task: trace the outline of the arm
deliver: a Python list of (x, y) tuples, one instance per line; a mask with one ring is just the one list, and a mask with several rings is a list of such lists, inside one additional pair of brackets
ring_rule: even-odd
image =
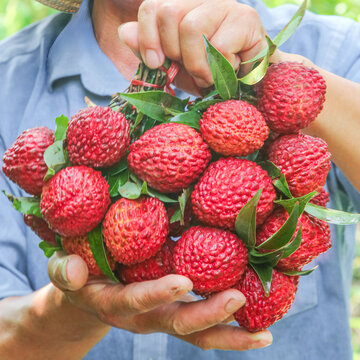
[(28, 359), (50, 358), (55, 359), (80, 359), (98, 342), (105, 336), (112, 326), (138, 333), (165, 332), (204, 349), (215, 348), (233, 350), (242, 350), (266, 346), (271, 343), (271, 335), (268, 331), (252, 334), (242, 329), (224, 324), (234, 312), (244, 304), (244, 296), (236, 290), (232, 289), (216, 295), (210, 299), (193, 302), (183, 297), (192, 289), (192, 282), (183, 276), (170, 275), (158, 280), (136, 283), (125, 286), (100, 279), (88, 280), (86, 264), (76, 255), (66, 256), (57, 254), (49, 261), (49, 274), (55, 284), (63, 290), (50, 284), (30, 295), (5, 299), (0, 302), (0, 353), (2, 358), (8, 359), (21, 358), (26, 348)]

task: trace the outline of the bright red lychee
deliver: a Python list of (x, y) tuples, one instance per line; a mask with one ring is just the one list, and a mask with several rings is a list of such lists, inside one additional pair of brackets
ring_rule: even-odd
[(174, 260), (176, 273), (188, 277), (193, 283), (193, 288), (198, 294), (209, 293), (225, 290), (231, 287), (238, 281), (245, 270), (248, 262), (248, 252), (243, 242), (234, 234), (229, 231), (208, 227), (196, 226), (186, 230), (176, 244), (174, 251)]
[(241, 279), (234, 287), (236, 289), (242, 292), (246, 299), (246, 304), (233, 315), (240, 326), (245, 328), (251, 332), (256, 332), (267, 328), (274, 323), (282, 318), (290, 308), (294, 300), (297, 288), (294, 283), (294, 279), (273, 269), (272, 281), (269, 295), (267, 298), (262, 285), (258, 276), (252, 268), (248, 267)]
[(28, 193), (32, 195), (39, 196), (41, 195), (43, 185), (44, 185), (43, 179), (48, 169), (43, 157), (45, 151), (54, 141), (54, 132), (46, 127), (37, 127), (32, 129), (26, 130), (19, 135), (11, 147), (5, 151), (3, 158), (3, 171), (6, 176)]
[(324, 189), (323, 188), (320, 192), (320, 193), (310, 200), (310, 203), (312, 203), (319, 206), (326, 207), (326, 206), (329, 201), (329, 193)]
[(128, 122), (123, 114), (112, 110), (111, 108), (97, 106), (95, 107), (90, 107), (81, 110), (74, 115), (72, 117), (67, 130), (67, 148), (70, 160), (73, 165), (85, 165), (94, 168), (108, 167), (113, 165), (119, 161), (125, 154), (130, 141), (130, 128)]
[(140, 263), (135, 264), (129, 266), (121, 265), (119, 269), (119, 275), (122, 281), (126, 284), (134, 282), (140, 282), (150, 280), (154, 280), (175, 272), (174, 271), (173, 251), (175, 246), (175, 242), (169, 239), (161, 246), (159, 251), (155, 255), (148, 259)]
[(262, 81), (255, 88), (259, 98), (258, 107), (270, 128), (278, 133), (285, 134), (294, 133), (308, 126), (318, 115), (321, 111), (325, 100), (326, 86), (325, 80), (317, 70), (295, 62), (283, 62), (271, 65)]
[[(331, 248), (331, 241), (329, 224), (305, 213), (303, 213), (300, 218), (298, 225), (302, 224), (302, 235), (300, 247), (292, 254), (288, 257), (280, 260), (276, 267), (281, 270), (301, 270), (303, 266), (309, 263), (313, 260), (320, 254), (325, 252)], [(289, 216), (287, 212), (284, 208), (277, 208), (266, 220), (260, 229), (257, 233), (256, 244), (259, 245), (272, 236), (285, 222)]]
[(328, 151), (327, 144), (321, 139), (302, 134), (294, 134), (280, 137), (271, 144), (268, 151), (268, 159), (274, 163), (278, 167), (285, 176), (291, 192), (294, 197), (299, 197), (307, 194), (313, 191), (321, 191), (326, 181), (326, 178), (331, 167), (331, 155)]
[(255, 163), (244, 159), (228, 158), (224, 158), (212, 163), (211, 163), (195, 187), (191, 197), (194, 212), (200, 221), (210, 225), (225, 228), (232, 230), (235, 228), (235, 221), (238, 214), (241, 209), (256, 193), (259, 189), (263, 189), (260, 199), (257, 206), (256, 223), (260, 225), (271, 212), (273, 208), (273, 202), (276, 198), (276, 194), (272, 184), (272, 180), (264, 169)]
[[(61, 237), (63, 247), (65, 251), (66, 251), (68, 255), (74, 254), (79, 256), (86, 262), (90, 275), (94, 275), (96, 276), (103, 275), (103, 273), (97, 264), (91, 250), (87, 235), (72, 237)], [(106, 248), (106, 254), (109, 266), (110, 266), (111, 270), (115, 270), (116, 262)]]
[(204, 113), (199, 123), (200, 127), (200, 131), (204, 139), (213, 150), (223, 155), (230, 156), (245, 156), (254, 152), (262, 147), (269, 134), (269, 129), (262, 115), (253, 105), (241, 100), (229, 100), (223, 102), (217, 103), (209, 107)]
[(100, 223), (104, 216), (110, 203), (109, 186), (100, 172), (84, 166), (74, 166), (65, 168), (61, 170), (44, 185), (40, 204), (41, 212), (44, 218), (49, 225), (51, 229), (63, 236), (79, 236), (84, 235), (92, 230)]
[(24, 220), (25, 224), (31, 228), (39, 238), (51, 244), (55, 245), (56, 243), (56, 233), (51, 230), (46, 222), (41, 218), (34, 215), (24, 215)]
[(199, 177), (204, 170), (211, 158), (211, 156), (208, 146), (201, 137), (200, 134), (190, 127), (182, 124), (172, 123), (166, 123), (154, 127), (147, 131), (136, 141), (130, 145), (128, 158), (128, 162), (130, 170), (151, 187), (163, 193), (176, 193), (186, 188)]
[(130, 265), (141, 262), (155, 255), (167, 238), (169, 226), (167, 214), (163, 203), (156, 198), (146, 197), (142, 197), (136, 200), (131, 200), (122, 198), (112, 205), (107, 213), (103, 222), (103, 234), (104, 240), (109, 250), (114, 257), (116, 261), (126, 265)]

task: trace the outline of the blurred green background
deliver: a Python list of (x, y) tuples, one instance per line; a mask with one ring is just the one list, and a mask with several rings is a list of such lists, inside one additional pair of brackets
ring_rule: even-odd
[[(33, 0), (0, 0), (0, 40), (11, 35), (17, 31), (33, 22), (37, 21), (47, 16), (56, 12)], [(357, 238), (357, 257), (354, 263), (354, 268), (353, 285), (351, 291), (351, 324), (353, 336), (354, 354), (354, 360), (360, 360), (360, 239), (360, 235)], [(309, 9), (314, 12), (321, 14), (334, 14), (344, 16), (360, 21), (360, 0), (310, 0), (310, 4)], [(292, 0), (263, 0), (267, 5), (271, 7), (287, 3), (293, 3), (298, 4), (302, 1)]]

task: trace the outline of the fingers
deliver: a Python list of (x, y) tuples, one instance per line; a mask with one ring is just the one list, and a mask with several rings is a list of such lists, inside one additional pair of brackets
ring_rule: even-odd
[(48, 272), (50, 279), (55, 286), (64, 291), (68, 290), (73, 291), (82, 288), (85, 284), (88, 278), (88, 269), (86, 264), (78, 255), (73, 255), (67, 256), (65, 252), (56, 252), (50, 259), (48, 265)]
[(255, 333), (251, 333), (241, 328), (228, 325), (220, 324), (206, 330), (188, 335), (183, 336), (175, 335), (177, 337), (182, 340), (186, 341), (204, 350), (216, 349), (223, 350), (243, 351), (251, 349), (262, 348), (268, 346), (272, 343), (272, 336), (270, 332), (266, 330)]
[(136, 320), (138, 325), (156, 331), (166, 332), (171, 334), (184, 335), (203, 330), (211, 327), (226, 320), (245, 303), (245, 298), (240, 292), (234, 289), (231, 289), (215, 295), (209, 299), (199, 301), (184, 303), (179, 302), (159, 308), (149, 313), (138, 316)]

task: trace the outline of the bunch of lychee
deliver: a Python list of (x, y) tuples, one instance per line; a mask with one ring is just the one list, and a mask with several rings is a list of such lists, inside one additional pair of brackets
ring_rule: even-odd
[[(198, 131), (186, 125), (170, 122), (153, 126), (130, 145), (130, 125), (124, 115), (109, 108), (91, 107), (80, 111), (71, 118), (64, 143), (69, 160), (68, 166), (59, 171), (47, 181), (43, 181), (47, 168), (43, 158), (46, 148), (54, 142), (53, 132), (44, 127), (24, 131), (5, 153), (3, 168), (5, 175), (27, 192), (39, 198), (42, 218), (27, 214), (25, 221), (44, 241), (55, 242), (55, 233), (60, 237), (63, 249), (70, 254), (77, 254), (85, 260), (92, 275), (102, 274), (88, 243), (88, 235), (94, 228), (101, 226), (108, 265), (124, 283), (156, 279), (170, 273), (176, 273), (188, 277), (193, 282), (194, 292), (205, 297), (230, 288), (239, 289), (246, 296), (246, 304), (234, 314), (239, 324), (252, 332), (264, 329), (282, 317), (292, 305), (297, 288), (298, 276), (286, 275), (300, 270), (319, 255), (331, 247), (329, 225), (304, 212), (299, 218), (298, 227), (302, 232), (301, 243), (298, 249), (274, 264), (270, 291), (267, 295), (249, 257), (250, 249), (235, 231), (237, 215), (261, 189), (261, 194), (256, 209), (256, 245), (260, 245), (273, 236), (289, 218), (288, 212), (274, 201), (282, 196), (274, 186), (272, 177), (258, 163), (245, 157), (261, 150), (262, 161), (269, 160), (277, 166), (285, 177), (293, 197), (300, 197), (314, 191), (320, 193), (312, 201), (326, 207), (327, 197), (323, 189), (330, 166), (330, 154), (324, 141), (301, 133), (319, 114), (323, 106), (326, 88), (324, 80), (317, 71), (298, 63), (286, 62), (272, 65), (264, 78), (255, 88), (258, 99), (257, 107), (239, 98), (215, 103), (202, 113)], [(189, 187), (193, 190), (182, 212), (181, 224), (174, 221), (174, 214), (179, 207), (166, 205), (155, 196), (143, 195), (137, 198), (111, 197), (105, 173), (108, 168), (115, 166), (122, 160), (127, 162), (127, 170), (158, 193), (176, 198)]]

